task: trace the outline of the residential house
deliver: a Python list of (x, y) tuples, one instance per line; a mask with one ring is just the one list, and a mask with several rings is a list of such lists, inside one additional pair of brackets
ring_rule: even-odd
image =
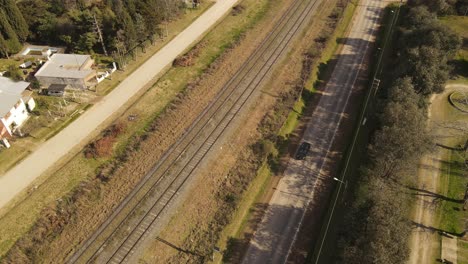
[(9, 148), (8, 138), (12, 136), (15, 131), (26, 121), (29, 115), (28, 111), (34, 110), (35, 102), (31, 96), (31, 92), (25, 89), (29, 87), (30, 83), (22, 81), (17, 82), (5, 77), (0, 77), (0, 140)]
[(94, 61), (90, 55), (66, 54), (53, 54), (47, 62), (36, 72), (35, 76), (41, 85), (41, 86), (46, 88), (54, 84), (67, 85), (71, 88), (78, 89), (86, 89), (97, 84), (96, 71), (92, 67)]

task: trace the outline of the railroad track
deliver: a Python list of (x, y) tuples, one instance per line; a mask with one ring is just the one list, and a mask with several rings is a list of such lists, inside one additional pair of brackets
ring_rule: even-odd
[(215, 98), (196, 119), (184, 135), (178, 140), (119, 206), (115, 209), (113, 213), (67, 262), (71, 263), (121, 263), (127, 260), (138, 244), (148, 233), (176, 197), (178, 193), (213, 146), (223, 134), (263, 81), (272, 70), (273, 66), (285, 52), (289, 44), (309, 18), (319, 0), (299, 0), (294, 2), (277, 22), (274, 28), (262, 42), (253, 54), (224, 86)]

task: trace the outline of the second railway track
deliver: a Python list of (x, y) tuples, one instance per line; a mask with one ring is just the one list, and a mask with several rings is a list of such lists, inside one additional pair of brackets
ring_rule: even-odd
[(296, 0), (287, 10), (252, 55), (223, 87), (219, 93), (197, 118), (188, 130), (166, 153), (161, 159), (119, 206), (115, 210), (112, 214), (81, 246), (67, 262), (71, 263), (121, 263), (127, 260), (140, 242), (148, 233), (170, 204), (204, 158), (249, 100), (265, 78), (272, 72), (274, 65), (288, 49), (288, 45), (307, 23), (320, 0)]

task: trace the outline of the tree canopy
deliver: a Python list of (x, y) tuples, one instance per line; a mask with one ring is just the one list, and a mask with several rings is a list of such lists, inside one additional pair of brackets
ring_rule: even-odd
[(426, 6), (417, 6), (410, 9), (405, 18), (397, 48), (400, 52), (400, 59), (395, 72), (396, 77), (410, 76), (417, 92), (426, 95), (443, 92), (443, 87), (449, 76), (449, 68), (447, 64), (448, 60), (452, 58), (460, 47), (461, 43), (460, 37), (448, 27), (438, 22), (435, 15), (428, 10)]
[(160, 32), (160, 25), (165, 21), (169, 20), (178, 15), (182, 7), (182, 1), (152, 0), (136, 0), (132, 1), (122, 0), (107, 0), (103, 1), (87, 0), (72, 1), (68, 0), (24, 0), (17, 3), (13, 0), (0, 0), (0, 54), (4, 55), (18, 52), (21, 48), (21, 42), (28, 41), (34, 43), (50, 45), (63, 45), (73, 52), (102, 52), (102, 45), (98, 43), (97, 26), (98, 24), (102, 32), (104, 44), (107, 50), (111, 51), (121, 48), (126, 51), (133, 49), (139, 43)]

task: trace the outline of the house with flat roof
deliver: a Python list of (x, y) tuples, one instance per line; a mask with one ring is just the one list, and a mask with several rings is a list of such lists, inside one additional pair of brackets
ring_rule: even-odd
[(0, 77), (0, 140), (9, 148), (8, 138), (12, 136), (15, 131), (26, 121), (29, 115), (28, 111), (34, 110), (35, 104), (30, 92), (26, 90), (29, 87), (30, 83), (22, 81), (17, 82), (5, 77)]
[(53, 54), (47, 62), (36, 72), (35, 77), (43, 87), (47, 88), (52, 85), (67, 85), (71, 88), (80, 89), (86, 89), (93, 86), (97, 83), (96, 78), (96, 71), (92, 67), (94, 61), (90, 55), (66, 54)]

